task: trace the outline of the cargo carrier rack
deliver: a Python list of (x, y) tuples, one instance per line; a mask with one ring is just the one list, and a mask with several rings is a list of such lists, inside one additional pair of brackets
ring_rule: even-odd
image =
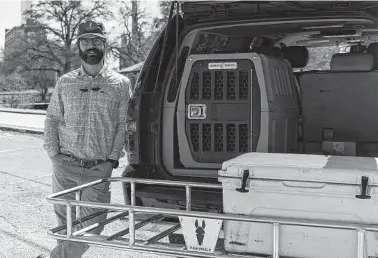
[[(365, 231), (378, 232), (378, 225), (355, 224), (335, 221), (294, 220), (285, 218), (252, 216), (209, 212), (199, 212), (191, 210), (191, 190), (195, 188), (222, 189), (222, 185), (215, 184), (160, 180), (153, 180), (119, 177), (110, 177), (112, 178), (101, 179), (66, 190), (49, 195), (47, 199), (51, 204), (66, 205), (67, 223), (49, 230), (48, 235), (55, 239), (82, 242), (92, 245), (129, 251), (148, 253), (159, 255), (181, 257), (200, 257), (213, 258), (260, 257), (280, 258), (280, 226), (285, 225), (304, 226), (321, 228), (353, 230), (357, 232), (358, 244), (356, 258), (368, 258), (365, 253), (366, 246), (365, 241)], [(225, 220), (244, 222), (272, 223), (273, 237), (272, 253), (268, 255), (230, 253), (224, 250), (224, 237), (227, 232), (223, 232), (221, 225)], [(135, 201), (137, 184), (160, 185), (182, 187), (186, 194), (186, 210), (136, 206)], [(80, 200), (80, 194), (83, 189), (107, 182), (111, 184), (118, 183), (130, 185), (130, 205), (122, 204), (87, 202)], [(127, 221), (128, 227), (108, 236), (103, 234), (97, 235), (89, 234), (90, 231), (98, 227), (108, 225), (120, 220)], [(148, 225), (158, 225), (163, 224), (168, 228), (147, 239), (138, 239), (135, 234)], [(101, 222), (75, 231), (74, 228), (81, 223), (108, 212), (108, 218)], [(180, 230), (184, 237), (183, 243), (167, 243), (160, 240)], [(88, 207), (100, 209), (99, 211), (84, 217), (80, 217), (80, 207)], [(63, 199), (64, 195), (75, 193), (76, 199), (72, 200)], [(71, 219), (73, 208), (76, 212), (76, 220)], [(205, 243), (204, 234), (208, 234), (207, 239), (211, 239), (210, 243)], [(164, 222), (168, 218), (174, 218), (177, 222)], [(196, 232), (191, 229), (199, 228), (203, 228)], [(204, 231), (204, 225), (208, 225)]]

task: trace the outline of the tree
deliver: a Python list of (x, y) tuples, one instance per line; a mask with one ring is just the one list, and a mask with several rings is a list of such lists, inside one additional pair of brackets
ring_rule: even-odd
[(33, 88), (37, 90), (39, 93), (41, 97), (41, 102), (46, 102), (46, 96), (48, 92), (48, 89), (54, 87), (55, 82), (55, 78), (54, 74), (48, 73), (50, 74), (46, 74), (46, 71), (29, 71), (23, 76), (28, 79), (26, 81), (28, 85), (33, 85)]
[(106, 0), (98, 0), (85, 2), (81, 1), (61, 0), (63, 1), (40, 1), (34, 5), (31, 10), (24, 12), (27, 17), (27, 24), (21, 26), (22, 35), (19, 36), (14, 43), (7, 47), (4, 57), (5, 68), (3, 72), (6, 76), (17, 72), (24, 80), (40, 91), (43, 101), (49, 87), (53, 86), (55, 78), (76, 68), (80, 65), (76, 43), (78, 27), (80, 23), (87, 19), (106, 20), (114, 16), (109, 7), (111, 3)]
[(153, 22), (154, 30), (158, 33), (160, 33), (166, 24), (167, 24), (169, 17), (170, 10), (173, 3), (172, 1), (162, 0), (163, 1), (159, 1), (159, 7), (161, 15), (161, 17), (158, 17), (154, 18)]
[(20, 103), (23, 101), (23, 97), (22, 92), (26, 90), (27, 88), (27, 84), (26, 82), (21, 75), (17, 73), (13, 73), (6, 76), (0, 76), (0, 88), (2, 91), (6, 91), (8, 93), (7, 98), (2, 100), (5, 103), (9, 104), (11, 108), (15, 107)]
[(150, 26), (148, 19), (149, 18), (145, 10), (140, 7), (139, 1), (122, 1), (118, 13), (121, 18), (119, 24), (123, 30), (122, 34), (114, 39), (109, 45), (109, 49), (112, 55), (116, 58), (120, 60), (120, 67), (122, 68), (136, 64), (144, 60), (150, 48), (148, 42), (148, 38)]
[(42, 29), (43, 33), (46, 33), (46, 37), (41, 37), (41, 34), (33, 35), (24, 39), (28, 61), (33, 64), (25, 68), (25, 70), (51, 70), (55, 71), (59, 74), (70, 72), (78, 62), (77, 53), (77, 48), (75, 44), (79, 24), (87, 19), (99, 19), (106, 20), (114, 16), (108, 7), (112, 4), (105, 0), (98, 0), (85, 2), (79, 1), (63, 0), (61, 1), (39, 1), (31, 10), (26, 12), (29, 22), (35, 26)]
[(161, 17), (156, 17), (151, 20), (145, 9), (140, 8), (139, 1), (123, 1), (119, 13), (122, 19), (119, 25), (123, 28), (123, 32), (121, 36), (117, 37), (110, 46), (110, 50), (113, 55), (120, 60), (120, 68), (128, 67), (141, 62), (144, 61), (155, 41), (168, 20), (170, 9), (172, 1), (159, 1), (159, 6), (161, 13)]
[(1, 74), (0, 75), (0, 92), (7, 91), (8, 89), (6, 82), (6, 78), (5, 75)]

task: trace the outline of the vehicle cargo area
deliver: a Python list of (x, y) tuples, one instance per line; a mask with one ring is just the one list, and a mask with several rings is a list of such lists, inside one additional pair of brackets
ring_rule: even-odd
[[(222, 26), (205, 27), (192, 30), (183, 37), (177, 60), (177, 69), (172, 69), (167, 75), (162, 117), (162, 158), (164, 166), (170, 174), (178, 176), (217, 177), (217, 171), (223, 162), (248, 152), (309, 154), (363, 157), (376, 157), (378, 153), (378, 117), (374, 115), (378, 107), (378, 70), (378, 31), (372, 17), (333, 17), (312, 19), (244, 23)], [(176, 77), (181, 82), (176, 84)]]

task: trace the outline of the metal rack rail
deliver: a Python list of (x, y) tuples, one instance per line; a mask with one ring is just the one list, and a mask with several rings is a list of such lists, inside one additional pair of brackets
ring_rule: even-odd
[[(222, 189), (221, 185), (201, 183), (151, 180), (119, 177), (113, 177), (111, 178), (98, 180), (60, 192), (49, 195), (47, 199), (50, 203), (64, 205), (66, 205), (67, 219), (67, 224), (49, 230), (48, 234), (55, 239), (83, 242), (94, 245), (119, 249), (152, 253), (160, 255), (167, 255), (185, 257), (227, 258), (244, 257), (263, 257), (259, 255), (226, 253), (222, 245), (218, 245), (214, 252), (210, 253), (189, 250), (184, 244), (163, 243), (159, 241), (182, 228), (179, 223), (168, 224), (168, 228), (146, 240), (142, 240), (136, 239), (136, 231), (149, 224), (154, 223), (160, 223), (165, 218), (189, 217), (223, 221), (227, 220), (243, 222), (255, 222), (272, 224), (273, 236), (272, 254), (264, 257), (279, 258), (280, 246), (279, 247), (280, 227), (284, 225), (302, 226), (324, 228), (353, 230), (357, 231), (358, 244), (356, 258), (367, 258), (365, 251), (365, 235), (366, 231), (378, 232), (378, 225), (357, 224), (333, 221), (325, 221), (303, 220), (272, 217), (250, 216), (230, 214), (222, 214), (206, 212), (191, 211), (191, 190), (195, 188)], [(186, 210), (180, 210), (161, 208), (135, 206), (136, 184), (161, 185), (183, 187), (186, 193)], [(89, 202), (80, 200), (80, 193), (83, 189), (106, 182), (115, 183), (126, 183), (130, 184), (131, 194), (131, 201), (130, 205), (120, 204), (113, 204)], [(117, 220), (128, 217), (129, 227), (111, 235), (88, 235), (88, 232), (98, 227), (105, 226)], [(97, 216), (111, 212), (119, 212), (119, 214), (109, 217), (102, 222), (85, 227), (74, 232), (74, 227)], [(86, 207), (103, 209), (85, 217), (79, 217), (81, 207)], [(76, 192), (76, 200), (67, 200), (62, 198), (65, 194)], [(76, 221), (71, 220), (73, 206), (75, 206), (76, 212)], [(137, 222), (137, 215), (143, 215), (145, 218)], [(218, 231), (213, 234), (219, 234)], [(219, 235), (217, 237), (219, 241)]]

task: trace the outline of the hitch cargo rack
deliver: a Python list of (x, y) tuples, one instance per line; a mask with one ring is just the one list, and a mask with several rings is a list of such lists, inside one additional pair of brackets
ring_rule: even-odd
[[(259, 257), (280, 258), (279, 249), (280, 225), (286, 225), (316, 227), (335, 229), (344, 229), (357, 231), (358, 244), (356, 258), (367, 258), (366, 252), (365, 235), (366, 231), (378, 232), (378, 225), (357, 224), (333, 221), (323, 221), (288, 219), (288, 218), (252, 216), (191, 211), (191, 188), (223, 189), (221, 185), (216, 184), (185, 182), (118, 177), (112, 177), (98, 180), (63, 191), (52, 194), (47, 197), (48, 202), (55, 204), (66, 205), (67, 219), (67, 224), (50, 229), (47, 234), (55, 239), (82, 242), (92, 245), (111, 248), (163, 255), (186, 257), (226, 258), (247, 257)], [(255, 222), (272, 224), (273, 234), (273, 253), (265, 256), (260, 255), (227, 253), (219, 240), (227, 233), (222, 231), (218, 236), (218, 244), (213, 253), (208, 253), (188, 250), (185, 244), (165, 243), (158, 242), (173, 233), (181, 230), (180, 223), (170, 222), (170, 226), (165, 230), (146, 240), (137, 240), (136, 231), (149, 224), (161, 222), (165, 218), (177, 218), (179, 217), (189, 217), (223, 221), (227, 220), (243, 222)], [(136, 184), (160, 185), (184, 187), (186, 193), (186, 210), (136, 206), (135, 201)], [(82, 189), (106, 182), (112, 183), (116, 182), (130, 184), (131, 205), (89, 202), (79, 200)], [(103, 226), (120, 219), (125, 219), (127, 216), (129, 227), (111, 235), (88, 235), (87, 232), (98, 227)], [(104, 221), (78, 230), (74, 232), (73, 227), (93, 218), (109, 212), (119, 212), (119, 214), (109, 217)], [(81, 207), (97, 208), (102, 210), (81, 218), (80, 211)], [(76, 200), (60, 199), (65, 195), (75, 192)], [(76, 220), (72, 221), (71, 217), (73, 205), (76, 210)], [(146, 217), (137, 223), (136, 214)]]

